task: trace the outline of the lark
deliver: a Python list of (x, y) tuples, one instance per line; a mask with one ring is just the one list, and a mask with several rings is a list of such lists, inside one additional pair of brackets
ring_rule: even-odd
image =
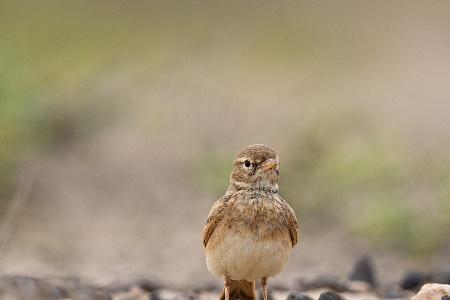
[(210, 212), (203, 230), (203, 242), (205, 249), (207, 269), (214, 275), (224, 277), (224, 287), (220, 299), (256, 299), (255, 281), (260, 279), (264, 300), (269, 299), (267, 290), (268, 278), (276, 275), (285, 267), (291, 255), (292, 249), (298, 240), (298, 223), (294, 212), (287, 202), (279, 196), (279, 159), (276, 153), (266, 145), (256, 144), (245, 147), (238, 153), (230, 179), (229, 186), (224, 196), (215, 203)]

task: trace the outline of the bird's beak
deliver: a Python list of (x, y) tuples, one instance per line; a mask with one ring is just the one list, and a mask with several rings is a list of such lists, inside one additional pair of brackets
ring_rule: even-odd
[(261, 170), (265, 171), (274, 170), (278, 170), (279, 162), (278, 160), (274, 159), (268, 159), (260, 166)]

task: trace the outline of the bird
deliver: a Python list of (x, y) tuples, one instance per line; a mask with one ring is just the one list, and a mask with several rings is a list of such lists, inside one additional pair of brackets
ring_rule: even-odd
[(202, 235), (205, 252), (207, 269), (214, 275), (223, 278), (225, 284), (219, 300), (241, 299), (248, 300), (256, 300), (255, 281), (260, 280), (264, 300), (268, 300), (268, 278), (276, 275), (286, 266), (299, 237), (299, 225), (294, 211), (285, 200), (279, 196), (279, 158), (275, 151), (263, 144), (255, 144), (243, 148), (238, 153), (230, 176), (229, 185), (224, 196), (213, 204), (203, 229)]

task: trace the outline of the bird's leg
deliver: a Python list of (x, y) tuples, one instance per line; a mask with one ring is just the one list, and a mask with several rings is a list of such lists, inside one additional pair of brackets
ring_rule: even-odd
[(225, 296), (225, 300), (230, 300), (229, 298), (230, 294), (231, 280), (232, 279), (228, 276), (225, 276), (224, 279), (224, 284)]
[(261, 284), (263, 292), (263, 300), (268, 300), (268, 291), (267, 289), (268, 277), (262, 277), (261, 280)]

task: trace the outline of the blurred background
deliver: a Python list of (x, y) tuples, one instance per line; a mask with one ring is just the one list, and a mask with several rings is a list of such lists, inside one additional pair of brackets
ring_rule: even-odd
[(295, 209), (301, 224), (301, 240), (287, 269), (273, 281), (288, 284), (323, 273), (344, 274), (356, 258), (365, 253), (374, 256), (382, 280), (396, 279), (405, 269), (431, 269), (449, 265), (450, 252), (450, 2), (446, 1), (143, 1), (4, 1), (0, 2), (0, 260), (0, 273), (13, 274), (78, 276), (99, 282), (129, 280), (142, 277), (179, 287), (221, 283), (206, 271), (200, 233), (212, 203), (224, 194), (234, 158), (241, 147), (254, 143), (266, 143), (278, 152), (281, 160), (281, 194)]

